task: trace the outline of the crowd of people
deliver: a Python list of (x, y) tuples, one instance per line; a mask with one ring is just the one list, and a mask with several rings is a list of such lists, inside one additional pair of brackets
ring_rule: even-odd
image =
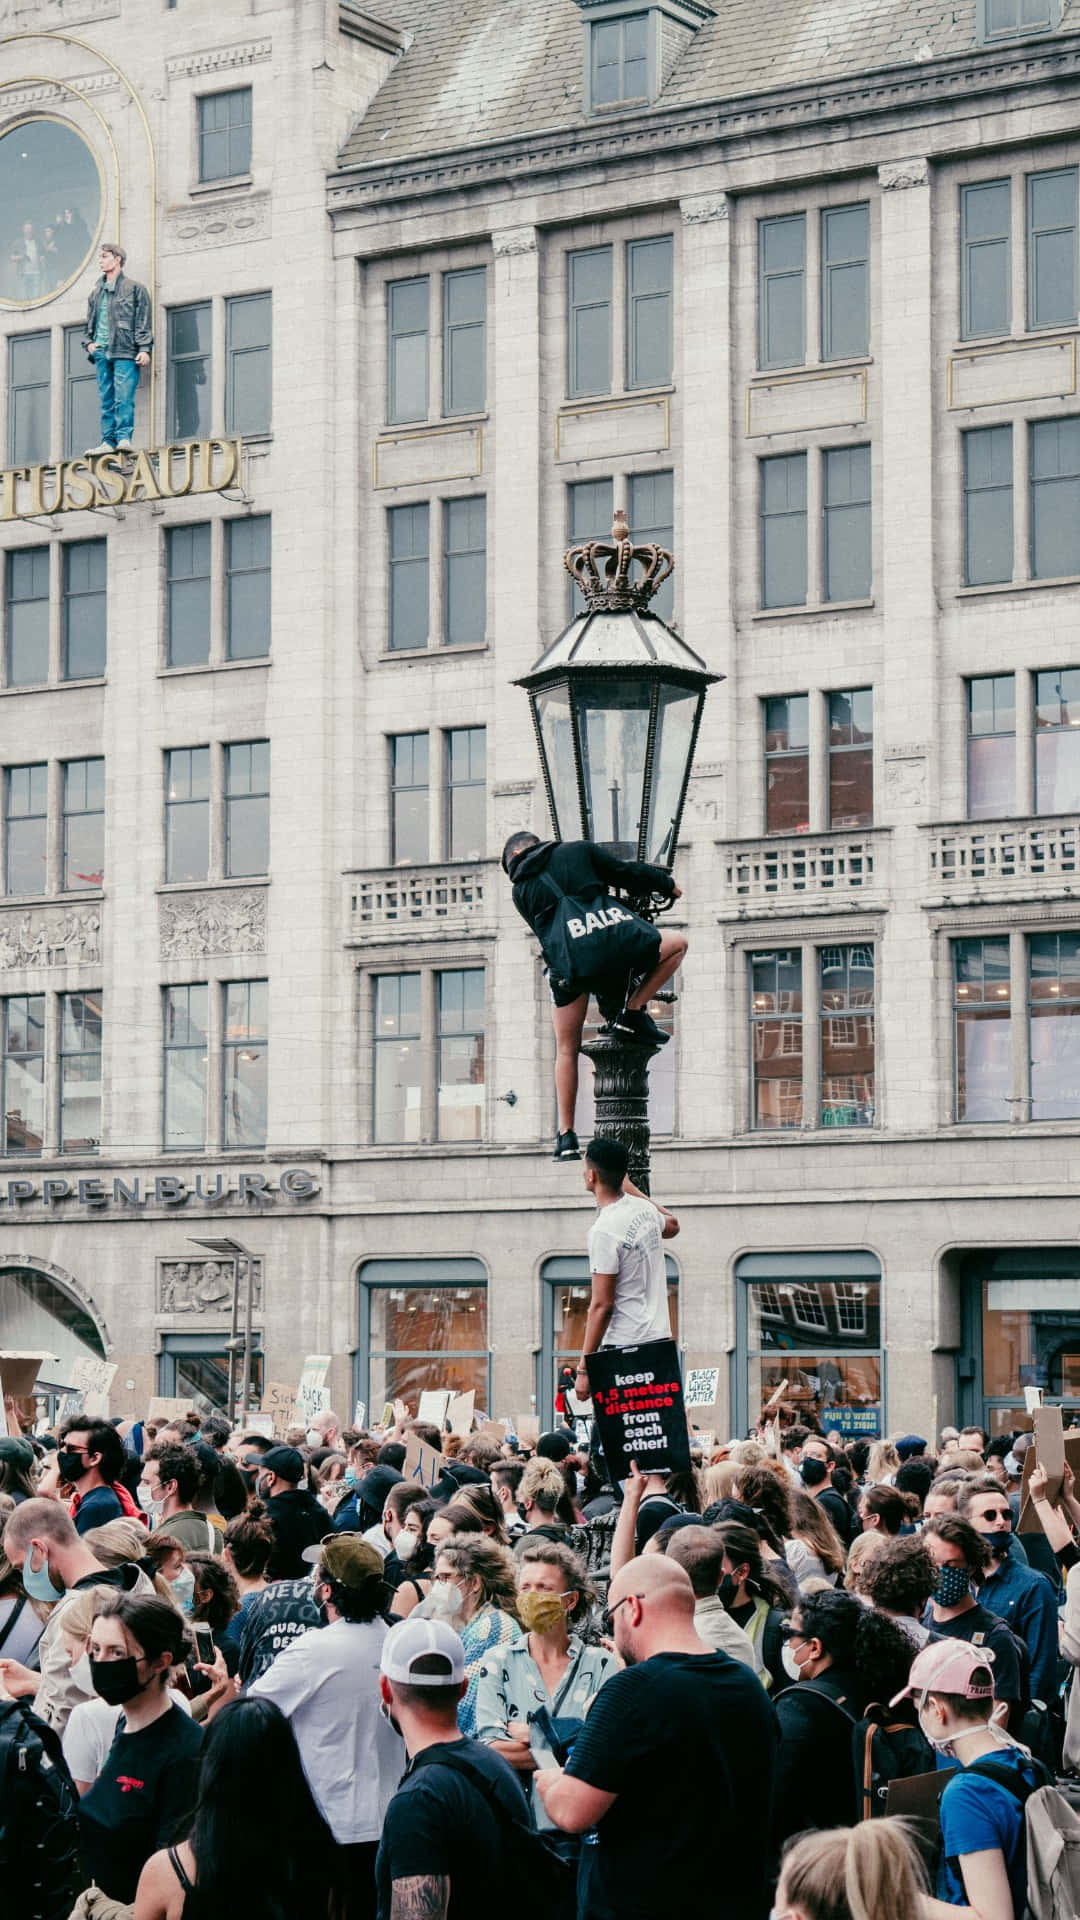
[[(71, 1418), (54, 1430), (0, 1438), (0, 1881), (19, 1920), (223, 1920), (247, 1911), (274, 1920), (452, 1920), (509, 1902), (547, 1920), (659, 1920), (677, 1902), (740, 1920), (925, 1920), (959, 1909), (976, 1920), (1022, 1920), (1032, 1874), (1076, 1871), (1038, 1855), (1036, 1809), (1048, 1799), (1068, 1817), (1069, 1777), (1080, 1783), (1080, 1501), (1068, 1468), (1057, 1505), (1038, 1465), (1027, 1484), (1040, 1529), (1017, 1531), (1027, 1433), (946, 1432), (868, 1443), (772, 1414), (752, 1437), (694, 1453), (690, 1474), (633, 1473), (620, 1487), (566, 1425), (535, 1444), (442, 1434), (398, 1403), (384, 1431), (345, 1430), (330, 1410), (276, 1442), (216, 1415), (166, 1424)], [(403, 1475), (411, 1433), (444, 1455), (434, 1492)]]

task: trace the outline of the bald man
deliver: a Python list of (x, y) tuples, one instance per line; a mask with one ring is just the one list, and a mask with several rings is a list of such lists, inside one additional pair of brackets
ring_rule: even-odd
[(571, 1834), (597, 1829), (597, 1843), (583, 1849), (577, 1920), (669, 1920), (675, 1889), (681, 1906), (715, 1910), (720, 1899), (725, 1920), (758, 1920), (767, 1908), (769, 1822), (778, 1733), (774, 1711), (756, 1675), (725, 1653), (709, 1647), (694, 1627), (694, 1590), (685, 1570), (665, 1555), (634, 1558), (611, 1582), (607, 1617), (626, 1670), (612, 1676), (599, 1691), (566, 1770), (539, 1771), (535, 1782), (554, 1825)]

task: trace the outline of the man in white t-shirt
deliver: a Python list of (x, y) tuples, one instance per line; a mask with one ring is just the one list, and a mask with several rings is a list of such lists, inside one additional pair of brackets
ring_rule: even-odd
[(584, 1357), (602, 1347), (625, 1347), (671, 1337), (663, 1240), (676, 1236), (680, 1226), (674, 1215), (641, 1193), (627, 1177), (629, 1155), (621, 1142), (601, 1136), (594, 1139), (586, 1152), (583, 1168), (585, 1184), (596, 1200), (599, 1214), (587, 1237), (592, 1286), (584, 1342), (573, 1393), (581, 1400), (590, 1397)]

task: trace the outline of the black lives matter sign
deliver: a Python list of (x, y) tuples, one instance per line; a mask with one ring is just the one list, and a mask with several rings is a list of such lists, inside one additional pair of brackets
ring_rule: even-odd
[(685, 1407), (676, 1344), (669, 1339), (627, 1348), (606, 1348), (589, 1355), (586, 1362), (592, 1403), (600, 1441), (612, 1480), (627, 1479), (632, 1459), (642, 1472), (688, 1471), (691, 1464)]

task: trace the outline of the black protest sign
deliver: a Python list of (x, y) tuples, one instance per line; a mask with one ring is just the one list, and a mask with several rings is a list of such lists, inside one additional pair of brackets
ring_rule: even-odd
[(593, 1411), (603, 1452), (612, 1480), (623, 1480), (629, 1476), (629, 1462), (634, 1459), (642, 1473), (688, 1471), (691, 1464), (686, 1415), (677, 1350), (674, 1341), (664, 1340), (626, 1348), (604, 1348), (586, 1357)]

